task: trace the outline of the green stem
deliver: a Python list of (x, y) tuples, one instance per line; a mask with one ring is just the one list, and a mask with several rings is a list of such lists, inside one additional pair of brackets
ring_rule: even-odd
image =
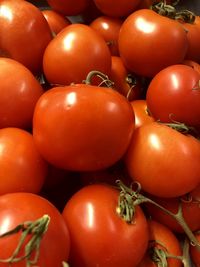
[(86, 78), (83, 82), (84, 83), (88, 85), (91, 85), (92, 83), (92, 79), (95, 77), (97, 77), (101, 79), (103, 81), (98, 85), (101, 86), (105, 85), (107, 87), (113, 87), (114, 84), (113, 81), (111, 81), (107, 75), (99, 71), (94, 70), (94, 71), (89, 72)]

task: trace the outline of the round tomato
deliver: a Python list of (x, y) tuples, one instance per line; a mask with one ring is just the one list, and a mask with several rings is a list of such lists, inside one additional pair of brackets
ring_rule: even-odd
[(0, 57), (0, 70), (1, 68), (0, 77), (1, 84), (0, 91), (0, 128), (9, 127), (30, 128), (32, 125), (32, 120), (34, 108), (36, 103), (38, 99), (43, 93), (43, 89), (32, 73), (22, 64), (12, 59)]
[(60, 13), (66, 16), (73, 16), (78, 15), (84, 11), (87, 7), (89, 5), (89, 1), (91, 0), (76, 0), (76, 4), (74, 1), (75, 0), (47, 0), (48, 5), (55, 11)]
[(135, 212), (133, 218), (133, 223), (129, 223), (123, 220), (117, 213), (119, 191), (113, 187), (106, 185), (96, 185), (85, 186), (72, 196), (72, 197), (67, 203), (62, 214), (68, 226), (71, 239), (71, 246), (69, 259), (69, 263), (73, 266), (92, 267), (92, 266), (113, 267), (132, 267), (137, 265), (142, 258), (146, 250), (148, 242), (148, 231), (147, 222), (143, 212), (139, 206), (135, 207)]
[(0, 195), (7, 193), (18, 192), (25, 192), (38, 193), (43, 185), (45, 178), (47, 174), (47, 163), (43, 159), (39, 153), (36, 147), (34, 142), (33, 137), (30, 133), (24, 130), (17, 128), (4, 128), (0, 130), (0, 166), (1, 164), (0, 173)]
[[(190, 244), (190, 254), (192, 261), (195, 265), (194, 266), (196, 267), (200, 267), (200, 252), (199, 247), (197, 247), (192, 244)], [(200, 234), (198, 231), (196, 234), (195, 232), (195, 236), (199, 243), (200, 245)]]
[(97, 18), (90, 23), (90, 27), (91, 27), (97, 31), (103, 37), (107, 44), (110, 50), (111, 54), (116, 56), (119, 55), (118, 46), (118, 38), (120, 29), (122, 24), (122, 20), (118, 19), (119, 18), (114, 18), (106, 16), (101, 16)]
[(147, 104), (145, 99), (137, 99), (132, 101), (131, 100), (131, 105), (133, 109), (135, 117), (135, 128), (139, 127), (145, 124), (150, 123), (156, 120), (149, 114), (147, 107)]
[(146, 97), (147, 105), (150, 112), (155, 119), (164, 122), (171, 122), (176, 121), (191, 126), (200, 126), (200, 92), (199, 88), (200, 74), (194, 69), (186, 65), (179, 65), (173, 65), (166, 68), (159, 72), (151, 81), (147, 90)]
[(153, 195), (161, 197), (174, 197), (181, 196), (193, 190), (200, 182), (200, 141), (190, 135), (186, 135), (175, 130), (163, 124), (156, 122), (151, 122), (135, 129), (132, 136), (132, 140), (125, 156), (125, 163), (128, 171), (133, 180), (135, 180), (140, 183), (143, 190)]
[(35, 6), (27, 1), (9, 0), (4, 0), (0, 2), (0, 25), (1, 23), (0, 32), (0, 53), (1, 57), (3, 56), (15, 59), (24, 65), (31, 70), (34, 74), (38, 74), (42, 69), (42, 60), (44, 51), (47, 45), (52, 38), (51, 32), (47, 22), (39, 9)]
[(191, 67), (195, 70), (200, 73), (200, 64), (192, 60), (184, 60), (182, 63)]
[(126, 97), (130, 101), (132, 101), (141, 97), (142, 93), (142, 85), (140, 79), (135, 75), (129, 72), (126, 67), (125, 67), (121, 58), (117, 56), (112, 56), (111, 61), (111, 68), (110, 79), (114, 82), (114, 86), (117, 91)]
[(128, 16), (122, 25), (119, 36), (118, 42), (120, 55), (126, 67), (132, 72), (142, 76), (152, 77), (161, 70), (169, 65), (181, 63), (184, 59), (188, 46), (187, 34), (183, 26), (178, 22), (158, 14), (152, 10), (146, 9), (142, 9), (134, 12)]
[(53, 165), (61, 168), (78, 171), (88, 171), (102, 169), (107, 167), (118, 161), (124, 154), (130, 142), (134, 127), (134, 115), (130, 104), (125, 97), (121, 95), (113, 89), (83, 84), (78, 84), (69, 86), (53, 88), (44, 93), (37, 102), (33, 118), (33, 134), (36, 145), (38, 149), (44, 158)]
[(71, 24), (71, 22), (68, 18), (53, 10), (49, 9), (43, 9), (42, 12), (48, 23), (53, 35), (55, 35), (59, 33), (62, 29)]
[[(32, 266), (33, 264), (38, 266), (63, 267), (62, 262), (68, 260), (70, 245), (69, 231), (66, 224), (58, 210), (49, 202), (45, 199), (37, 195), (29, 193), (21, 193), (11, 193), (0, 196), (0, 234), (2, 235), (10, 231), (19, 225), (24, 225), (25, 229), (15, 233), (0, 238), (0, 267), (10, 266), (10, 264), (1, 262), (1, 260), (10, 258), (13, 254), (18, 244), (20, 239), (25, 232), (28, 226), (27, 222), (33, 222), (43, 217), (42, 222), (41, 220), (38, 228), (35, 226), (25, 239), (21, 248), (17, 254), (13, 259), (13, 263), (11, 262), (11, 265), (18, 267)], [(29, 262), (30, 265), (23, 259), (16, 262), (17, 258), (21, 258), (28, 253), (31, 247), (28, 247), (28, 242), (34, 239), (35, 237), (40, 243), (40, 247), (33, 247), (30, 257), (26, 257)], [(39, 237), (40, 236), (39, 231), (41, 231), (44, 226), (48, 227), (40, 242)], [(37, 249), (39, 249), (39, 256), (34, 263), (34, 261)], [(50, 219), (48, 223), (48, 218)], [(30, 263), (33, 260), (31, 264)]]
[(108, 75), (110, 73), (111, 65), (111, 55), (108, 47), (106, 43), (103, 38), (96, 31), (90, 27), (86, 25), (76, 23), (66, 27), (65, 29), (50, 42), (45, 51), (43, 61), (44, 73), (48, 81), (52, 84), (68, 85), (72, 83), (81, 83), (86, 77), (90, 71), (99, 71), (104, 73)]
[(105, 15), (112, 17), (124, 17), (128, 15), (134, 11), (139, 3), (142, 1), (140, 0), (119, 0), (115, 3), (114, 4), (112, 0), (94, 0), (95, 4), (101, 12)]
[(150, 267), (163, 266), (164, 258), (166, 261), (166, 266), (169, 267), (179, 267), (183, 266), (181, 261), (182, 251), (179, 240), (177, 238), (171, 230), (165, 226), (154, 220), (150, 220), (148, 221), (149, 227), (149, 232), (150, 237), (149, 242), (149, 247), (147, 250), (147, 252), (142, 260), (137, 267)]

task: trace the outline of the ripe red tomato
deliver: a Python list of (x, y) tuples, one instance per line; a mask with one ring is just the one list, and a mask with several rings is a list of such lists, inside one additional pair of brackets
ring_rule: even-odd
[(60, 13), (66, 16), (73, 16), (81, 14), (87, 7), (89, 4), (89, 0), (76, 0), (76, 2), (73, 1), (75, 0), (47, 0), (48, 5), (55, 11)]
[(117, 56), (119, 55), (118, 46), (118, 38), (120, 29), (122, 24), (122, 20), (120, 20), (120, 19), (107, 16), (101, 16), (95, 19), (90, 23), (90, 27), (91, 27), (97, 31), (103, 37), (107, 44), (110, 50), (111, 54), (112, 55)]
[(111, 65), (111, 55), (108, 46), (104, 40), (95, 30), (88, 26), (77, 23), (65, 27), (65, 29), (50, 42), (46, 49), (44, 54), (43, 61), (44, 73), (48, 81), (52, 84), (68, 85), (72, 83), (81, 83), (86, 77), (89, 72), (94, 70), (96, 71), (100, 71), (108, 75), (110, 73)]
[[(70, 244), (69, 232), (65, 222), (62, 216), (56, 208), (49, 202), (45, 199), (37, 195), (29, 193), (16, 193), (11, 193), (0, 196), (0, 233), (1, 235), (13, 229), (18, 225), (28, 221), (34, 221), (47, 214), (50, 218), (47, 232), (43, 236), (39, 250), (40, 251), (38, 261), (33, 265), (41, 266), (58, 267), (62, 267), (62, 261), (67, 261), (68, 259)], [(19, 232), (12, 235), (0, 238), (0, 259), (7, 259), (12, 255), (19, 241), (22, 231)], [(11, 265), (18, 267), (27, 267), (25, 259)], [(16, 256), (21, 258), (25, 253), (25, 244)], [(10, 265), (7, 263), (0, 262), (0, 267), (4, 267)], [(25, 240), (26, 245), (32, 236), (30, 233)], [(36, 251), (34, 248), (30, 259), (33, 259)]]
[(43, 9), (42, 12), (47, 21), (49, 25), (53, 35), (55, 35), (59, 33), (62, 29), (71, 24), (71, 22), (68, 18), (53, 10), (49, 9)]
[(131, 100), (131, 104), (134, 112), (135, 118), (135, 128), (139, 127), (145, 124), (150, 123), (156, 120), (148, 113), (147, 104), (145, 99), (137, 99), (132, 101)]
[(51, 32), (49, 28), (48, 24), (41, 12), (37, 7), (30, 3), (26, 1), (10, 0), (2, 0), (0, 3), (0, 25), (1, 23), (0, 32), (0, 55), (3, 56), (15, 59), (24, 65), (31, 70), (34, 74), (38, 74), (42, 68), (42, 63), (43, 53), (47, 45), (52, 38)]
[(0, 57), (0, 70), (1, 68), (0, 77), (1, 84), (0, 89), (0, 128), (9, 127), (16, 127), (29, 129), (32, 125), (32, 120), (34, 108), (37, 101), (44, 91), (42, 87), (31, 72), (25, 66), (18, 62), (12, 59)]
[(195, 70), (189, 66), (181, 64), (179, 65), (173, 65), (166, 68), (159, 72), (151, 81), (147, 90), (146, 97), (147, 105), (150, 112), (155, 119), (164, 122), (170, 122), (177, 121), (184, 124), (195, 127), (200, 125), (200, 92), (199, 87), (200, 74)]
[[(192, 261), (193, 262), (195, 267), (200, 267), (200, 252), (199, 247), (197, 247), (192, 244), (190, 244), (190, 254)], [(200, 234), (198, 231), (196, 234), (195, 232), (195, 237), (196, 237), (199, 243), (200, 243)]]
[[(200, 207), (199, 203), (200, 197), (200, 186), (199, 186), (190, 192), (186, 195), (178, 198), (163, 198), (149, 197), (154, 201), (173, 213), (176, 214), (181, 205), (183, 217), (186, 222), (191, 230), (194, 231), (200, 229)], [(163, 224), (170, 228), (173, 231), (179, 233), (183, 233), (184, 229), (177, 222), (173, 217), (167, 214), (160, 209), (154, 205), (147, 203), (146, 206), (149, 214), (154, 220), (158, 221)]]
[(143, 190), (153, 195), (161, 197), (174, 197), (181, 196), (193, 190), (200, 182), (200, 166), (199, 162), (200, 158), (200, 142), (192, 136), (183, 134), (163, 124), (156, 122), (151, 122), (135, 129), (132, 136), (132, 139), (125, 157), (125, 163), (128, 171), (133, 180), (139, 181)]
[(126, 18), (121, 28), (118, 42), (120, 55), (126, 67), (131, 71), (141, 76), (152, 77), (161, 70), (169, 65), (181, 63), (184, 59), (188, 46), (187, 34), (182, 25), (178, 22), (158, 14), (152, 10), (146, 9), (142, 9), (134, 12)]
[(191, 67), (195, 70), (200, 73), (200, 64), (194, 61), (190, 60), (184, 60), (182, 63)]
[(117, 56), (112, 56), (111, 59), (111, 68), (110, 79), (114, 82), (114, 86), (117, 91), (126, 97), (130, 101), (132, 101), (141, 97), (142, 93), (142, 85), (140, 79), (135, 75), (129, 72), (126, 67), (125, 67), (121, 58)]
[[(179, 256), (177, 257), (182, 256), (182, 251), (179, 240), (177, 238), (172, 231), (165, 226), (154, 220), (148, 220), (150, 236), (149, 243), (149, 247), (146, 254), (141, 262), (136, 266), (139, 267), (149, 267), (162, 266), (161, 258), (159, 258), (155, 252), (155, 249), (159, 249), (163, 252), (161, 255), (163, 257), (163, 253), (166, 255)], [(181, 261), (180, 259), (176, 259), (171, 257), (166, 257), (167, 266), (170, 267), (179, 267), (183, 266)]]
[(44, 158), (53, 165), (61, 168), (78, 171), (88, 171), (102, 169), (107, 167), (118, 161), (124, 154), (129, 144), (134, 128), (134, 115), (130, 104), (125, 97), (121, 95), (113, 89), (82, 84), (53, 88), (44, 93), (38, 101), (36, 105), (33, 120), (33, 136), (38, 149)]
[(95, 5), (96, 5), (101, 12), (105, 15), (112, 17), (124, 17), (128, 15), (134, 11), (139, 3), (142, 1), (140, 0), (118, 0), (114, 5), (112, 0), (94, 0)]
[(136, 207), (133, 219), (133, 223), (128, 223), (121, 218), (117, 213), (119, 191), (113, 187), (106, 185), (96, 185), (85, 186), (72, 196), (72, 197), (67, 203), (63, 211), (63, 216), (68, 226), (71, 239), (71, 247), (70, 251), (69, 262), (74, 266), (90, 267), (94, 266), (111, 267), (132, 267), (137, 265), (142, 258), (146, 250), (148, 242), (148, 231), (147, 222), (143, 212), (139, 206)]
[(17, 128), (4, 128), (0, 130), (0, 166), (1, 164), (0, 173), (0, 178), (1, 184), (0, 191), (0, 195), (7, 193), (16, 192), (27, 192), (38, 193), (43, 185), (47, 172), (47, 163), (43, 159), (36, 148), (32, 135), (28, 132), (24, 130)]

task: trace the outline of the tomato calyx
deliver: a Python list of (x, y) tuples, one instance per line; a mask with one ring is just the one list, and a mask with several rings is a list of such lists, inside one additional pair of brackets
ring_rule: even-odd
[[(15, 234), (21, 232), (21, 236), (18, 244), (12, 255), (9, 258), (5, 259), (0, 259), (0, 262), (10, 264), (26, 260), (26, 267), (29, 267), (36, 264), (38, 260), (40, 251), (40, 246), (42, 238), (46, 232), (50, 221), (50, 217), (47, 215), (45, 215), (40, 218), (34, 221), (27, 221), (23, 223), (18, 225), (13, 229), (1, 235), (0, 234), (0, 238), (1, 238)], [(23, 246), (24, 246), (24, 255), (22, 256), (18, 256), (21, 251)], [(27, 241), (26, 237), (30, 237), (31, 238)]]
[(102, 87), (107, 87), (112, 88), (114, 84), (114, 82), (110, 80), (108, 76), (105, 74), (99, 71), (93, 70), (95, 71), (90, 71), (87, 76), (85, 80), (83, 80), (83, 83), (89, 85), (93, 84), (92, 83), (92, 79), (95, 77), (98, 77), (101, 81), (99, 85), (97, 86), (101, 87), (104, 86)]

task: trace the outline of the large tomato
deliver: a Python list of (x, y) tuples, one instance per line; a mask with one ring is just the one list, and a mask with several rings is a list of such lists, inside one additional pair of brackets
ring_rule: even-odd
[(129, 173), (132, 178), (140, 183), (143, 190), (153, 195), (163, 197), (175, 197), (183, 195), (194, 189), (200, 183), (200, 141), (190, 135), (186, 135), (158, 122), (151, 122), (135, 129), (133, 134), (132, 139), (125, 157), (125, 162)]
[(68, 85), (72, 83), (81, 83), (86, 77), (89, 72), (94, 70), (96, 71), (100, 71), (108, 75), (110, 73), (111, 65), (111, 55), (108, 47), (104, 39), (95, 30), (88, 26), (82, 24), (76, 23), (66, 27), (65, 29), (50, 42), (46, 49), (44, 54), (43, 63), (44, 73), (48, 81), (53, 84)]
[(190, 126), (200, 126), (200, 92), (199, 88), (200, 74), (195, 70), (191, 67), (186, 65), (181, 64), (179, 65), (173, 65), (166, 68), (160, 71), (151, 81), (147, 90), (146, 96), (147, 106), (150, 112), (155, 119), (164, 122), (171, 122), (175, 121), (186, 124)]
[[(19, 252), (15, 256), (11, 265), (18, 267), (35, 266), (62, 267), (62, 261), (67, 261), (68, 259), (70, 244), (69, 232), (66, 224), (58, 210), (49, 202), (45, 199), (37, 195), (29, 193), (17, 193), (11, 193), (0, 196), (0, 235), (4, 234), (13, 229), (20, 224), (24, 224), (25, 228), (24, 231), (19, 231), (19, 233), (14, 233), (4, 237), (0, 238), (0, 267), (10, 266), (10, 264), (1, 262), (1, 260), (6, 259), (11, 257), (19, 242), (20, 237), (25, 233), (26, 226), (26, 222), (32, 222), (37, 220), (43, 216), (43, 222), (40, 222), (40, 228), (35, 226), (24, 241), (23, 245)], [(16, 258), (22, 257), (29, 251), (25, 252), (26, 246), (29, 240), (36, 237), (39, 242), (40, 232), (47, 223), (48, 228), (42, 237), (39, 249), (39, 257), (34, 264), (34, 261), (29, 265), (27, 264), (25, 259), (15, 263)], [(37, 245), (35, 242), (35, 249), (32, 244), (33, 250), (30, 256), (29, 260), (34, 260), (34, 256), (36, 255)], [(50, 220), (48, 225), (48, 221), (46, 215), (48, 215)]]
[(12, 58), (22, 63), (33, 72), (38, 74), (42, 68), (42, 63), (43, 53), (47, 45), (52, 38), (51, 32), (47, 22), (39, 9), (35, 6), (27, 1), (13, 0), (4, 0), (0, 2), (0, 55)]
[[(151, 267), (162, 266), (175, 267), (179, 267), (183, 266), (180, 258), (178, 259), (172, 258), (174, 257), (178, 257), (182, 256), (182, 251), (179, 240), (171, 230), (165, 226), (154, 220), (148, 220), (150, 236), (149, 243), (149, 247), (147, 250), (147, 252), (142, 260), (137, 267)], [(165, 261), (166, 259), (166, 265), (162, 265)]]
[(158, 14), (152, 10), (142, 9), (134, 12), (126, 18), (121, 28), (118, 42), (120, 55), (126, 66), (130, 71), (142, 76), (152, 77), (161, 70), (169, 65), (181, 63), (183, 60), (187, 51), (188, 45), (187, 34), (183, 26), (178, 22)]
[(148, 231), (147, 222), (143, 212), (139, 206), (136, 207), (133, 219), (133, 223), (129, 223), (123, 220), (117, 213), (119, 191), (114, 188), (107, 185), (100, 185), (96, 184), (83, 187), (68, 201), (63, 211), (63, 216), (68, 226), (71, 239), (71, 246), (69, 260), (72, 266), (81, 267), (91, 267), (95, 266), (108, 267), (132, 267), (137, 265), (142, 258), (146, 250), (148, 242)]
[(33, 134), (36, 145), (44, 158), (53, 165), (66, 169), (80, 171), (86, 171), (101, 169), (108, 167), (118, 161), (124, 154), (130, 142), (134, 127), (134, 115), (130, 104), (125, 97), (118, 93), (114, 89), (83, 84), (79, 84), (70, 86), (53, 88), (44, 93), (37, 102), (33, 118)]
[(34, 142), (33, 137), (30, 133), (24, 130), (17, 128), (4, 128), (0, 130), (0, 163), (1, 167), (0, 170), (0, 195), (7, 193), (16, 192), (27, 192), (38, 193), (40, 190), (44, 182), (44, 180), (47, 174), (47, 164), (41, 156), (36, 147)]
[(32, 120), (34, 108), (38, 98), (42, 95), (43, 91), (42, 87), (31, 72), (22, 64), (12, 59), (0, 57), (0, 70), (1, 68), (0, 77), (0, 84), (1, 82), (0, 91), (0, 128), (9, 127), (30, 128), (32, 125)]

